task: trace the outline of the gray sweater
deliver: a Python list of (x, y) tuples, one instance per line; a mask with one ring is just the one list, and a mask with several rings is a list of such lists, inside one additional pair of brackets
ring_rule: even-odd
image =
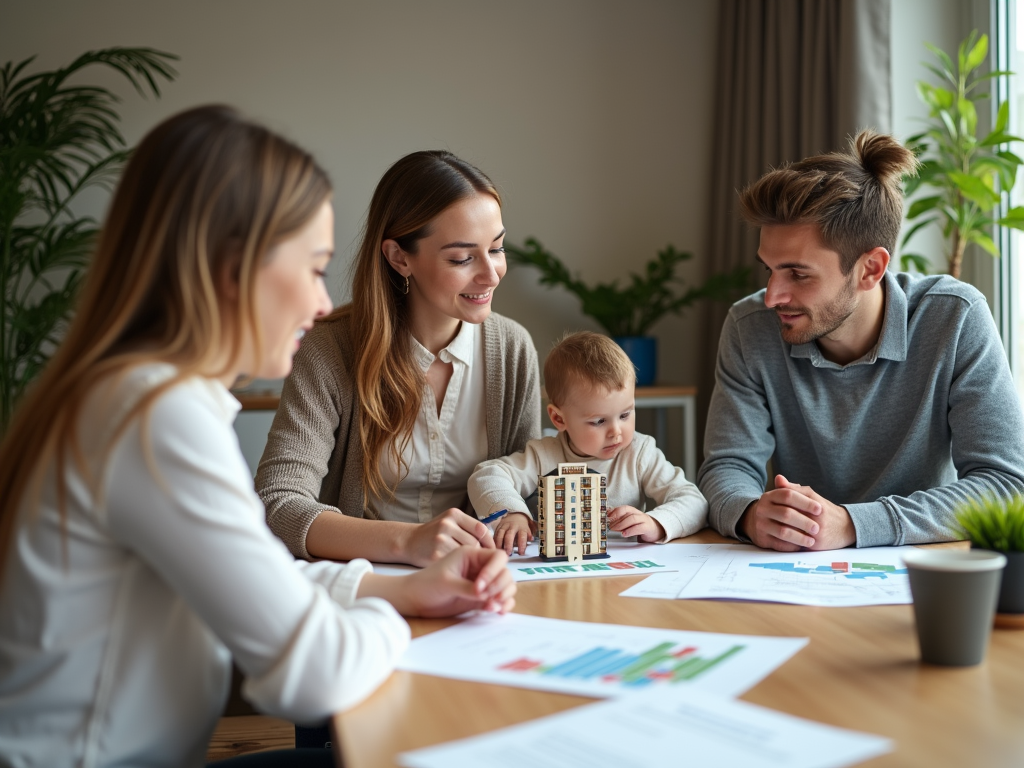
[(947, 276), (920, 277), (887, 273), (884, 279), (885, 315), (878, 345), (864, 357), (844, 367), (825, 360), (815, 342), (792, 346), (782, 340), (776, 314), (764, 306), (764, 290), (733, 305), (723, 328), (705, 441), (705, 459), (697, 483), (710, 504), (710, 525), (724, 535), (742, 537), (736, 526), (747, 506), (762, 494), (767, 484), (766, 462), (772, 458), (775, 471), (848, 509), (856, 530), (857, 546), (910, 544), (951, 539), (952, 512), (958, 503), (989, 491), (1004, 496), (1024, 492), (1024, 420), (1001, 343), (984, 297), (973, 287)]
[[(309, 527), (317, 516), (326, 511), (358, 517), (374, 517), (363, 504), (362, 477), (363, 454), (359, 434), (359, 401), (354, 379), (354, 350), (347, 318), (317, 323), (304, 339), (282, 391), (281, 399), (255, 479), (256, 489), (266, 508), (268, 524), (295, 556), (310, 559), (305, 543)], [(485, 355), (485, 403), (488, 455), (480, 460), (500, 457), (523, 449), (528, 441), (540, 435), (540, 397), (537, 355), (530, 336), (520, 324), (494, 313), (482, 324)]]

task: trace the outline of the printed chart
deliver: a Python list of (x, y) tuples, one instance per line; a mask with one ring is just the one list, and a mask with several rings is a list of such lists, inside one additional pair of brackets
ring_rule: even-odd
[(398, 763), (409, 768), (522, 768), (640, 768), (682, 765), (722, 768), (840, 768), (892, 751), (891, 740), (819, 724), (736, 700), (727, 700), (690, 688), (660, 688), (638, 699), (620, 699), (595, 703), (475, 737), (402, 754)]
[(695, 686), (724, 695), (740, 695), (806, 645), (806, 639), (733, 635), (569, 621), (514, 614), (504, 616), (478, 615), (452, 627), (415, 639), (398, 666), (404, 670), (447, 677), (597, 697), (612, 697), (654, 687)]
[(784, 561), (767, 563), (749, 563), (747, 567), (760, 568), (785, 574), (833, 577), (841, 583), (845, 580), (860, 579), (874, 579), (885, 580), (891, 577), (907, 575), (907, 569), (887, 564), (861, 562), (837, 561), (822, 565), (817, 565), (800, 561)]
[(692, 544), (646, 544), (609, 536), (608, 545), (609, 559), (586, 560), (578, 563), (548, 562), (539, 558), (537, 542), (530, 542), (525, 556), (514, 555), (510, 558), (508, 567), (517, 582), (601, 576), (637, 575), (684, 570), (691, 571), (702, 562), (701, 558), (712, 548), (720, 545)]
[(677, 594), (677, 598), (729, 598), (824, 606), (855, 606), (889, 604), (909, 604), (911, 600), (907, 572), (901, 557), (910, 547), (886, 547), (819, 552), (774, 553), (757, 550), (720, 552), (709, 555), (700, 569)]
[[(608, 576), (639, 575), (680, 571), (691, 574), (703, 563), (704, 556), (717, 548), (734, 549), (736, 545), (700, 544), (646, 544), (623, 539), (617, 535), (609, 537), (608, 546), (609, 559), (586, 560), (580, 563), (548, 562), (540, 558), (536, 541), (530, 543), (524, 556), (513, 554), (509, 559), (508, 567), (517, 582), (539, 581), (543, 580)], [(374, 572), (383, 575), (406, 575), (419, 569), (413, 566), (373, 563)]]
[(746, 645), (734, 645), (710, 658), (700, 655), (698, 647), (669, 641), (660, 643), (638, 654), (619, 649), (596, 646), (568, 659), (555, 664), (547, 664), (541, 659), (522, 657), (498, 666), (499, 670), (556, 677), (594, 681), (631, 687), (639, 687), (659, 682), (670, 683), (686, 682), (696, 679), (745, 649)]

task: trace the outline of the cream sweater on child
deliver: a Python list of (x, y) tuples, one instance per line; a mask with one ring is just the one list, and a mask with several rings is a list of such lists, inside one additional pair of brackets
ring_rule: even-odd
[(556, 436), (530, 440), (524, 450), (508, 456), (481, 462), (469, 479), (468, 492), (477, 515), (482, 518), (502, 509), (531, 514), (524, 499), (536, 492), (539, 476), (553, 470), (562, 462), (584, 462), (591, 468), (607, 476), (608, 511), (626, 504), (652, 515), (663, 527), (667, 534), (661, 543), (694, 533), (706, 526), (708, 504), (696, 486), (685, 478), (683, 471), (669, 462), (652, 437), (636, 433), (630, 445), (611, 459), (603, 460), (578, 456), (570, 449), (565, 431)]

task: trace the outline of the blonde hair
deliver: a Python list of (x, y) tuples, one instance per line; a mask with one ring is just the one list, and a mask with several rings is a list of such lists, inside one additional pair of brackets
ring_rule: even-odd
[(892, 137), (866, 129), (851, 140), (847, 151), (814, 156), (769, 172), (740, 192), (740, 214), (747, 222), (755, 226), (817, 224), (824, 247), (839, 253), (842, 273), (848, 275), (861, 255), (880, 246), (894, 253), (903, 215), (902, 175), (916, 171), (919, 164), (912, 152)]
[[(114, 429), (105, 449), (107, 453), (134, 418), (141, 418), (145, 445), (145, 416), (155, 400), (170, 387), (192, 375), (217, 376), (230, 372), (240, 356), (244, 331), (248, 328), (257, 351), (262, 347), (254, 303), (256, 273), (274, 245), (301, 229), (330, 197), (330, 180), (308, 153), (223, 106), (205, 106), (179, 113), (154, 128), (135, 149), (116, 190), (67, 336), (16, 412), (0, 451), (0, 559), (6, 559), (18, 507), (31, 489), (31, 503), (37, 504), (42, 473), (54, 462), (61, 524), (66, 525), (67, 463), (70, 458), (98, 495), (97, 480), (88, 476), (76, 429), (84, 402), (97, 386), (144, 362), (161, 361), (175, 365), (177, 374), (137, 402)], [(226, 275), (239, 282), (237, 315), (225, 318), (217, 287)]]
[(553, 347), (544, 364), (544, 385), (549, 402), (557, 407), (562, 407), (570, 397), (572, 392), (582, 387), (592, 389), (599, 386), (611, 391), (618, 391), (630, 384), (635, 384), (636, 374), (635, 367), (621, 347), (608, 337), (597, 333), (585, 331), (565, 334)]
[(409, 470), (402, 457), (422, 404), (423, 373), (413, 360), (409, 342), (410, 330), (404, 278), (389, 265), (381, 247), (384, 241), (392, 238), (406, 253), (417, 254), (419, 241), (430, 234), (433, 220), (453, 204), (481, 193), (491, 196), (501, 205), (501, 197), (491, 180), (477, 168), (447, 151), (419, 151), (401, 158), (387, 170), (374, 191), (354, 269), (351, 301), (320, 321), (329, 322), (340, 317), (350, 318), (356, 355), (355, 378), (360, 405), (359, 424), (363, 460), (362, 479), (364, 504), (373, 518), (377, 513), (375, 501), (393, 497), (394, 489), (386, 485), (381, 472), (384, 451), (400, 472)]

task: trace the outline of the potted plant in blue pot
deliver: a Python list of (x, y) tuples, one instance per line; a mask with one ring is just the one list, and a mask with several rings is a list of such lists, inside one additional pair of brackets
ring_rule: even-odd
[(573, 276), (559, 258), (545, 249), (537, 239), (528, 237), (523, 248), (507, 243), (505, 247), (508, 260), (514, 264), (525, 264), (536, 268), (541, 272), (540, 283), (549, 286), (560, 286), (580, 298), (583, 313), (593, 318), (626, 352), (637, 369), (637, 385), (652, 386), (657, 376), (657, 338), (647, 335), (651, 327), (667, 313), (679, 314), (700, 299), (734, 300), (751, 288), (750, 269), (743, 266), (730, 272), (713, 275), (701, 285), (683, 290), (682, 281), (674, 274), (679, 263), (693, 258), (691, 253), (678, 251), (670, 245), (658, 252), (656, 258), (648, 262), (641, 274), (631, 273), (629, 283), (621, 287), (618, 280), (589, 286)]
[(1007, 564), (1003, 573), (997, 608), (997, 625), (1024, 627), (1024, 497), (1019, 494), (1007, 499), (991, 495), (969, 501), (957, 508), (955, 515), (955, 534), (972, 542), (970, 547), (998, 551), (1006, 556)]

